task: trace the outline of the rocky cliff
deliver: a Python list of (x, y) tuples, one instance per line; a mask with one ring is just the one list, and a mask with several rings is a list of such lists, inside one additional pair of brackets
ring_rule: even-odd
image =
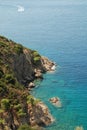
[(37, 51), (25, 48), (20, 44), (18, 44), (2, 36), (0, 36), (0, 130), (21, 130), (23, 126), (25, 128), (31, 129), (30, 126), (44, 126), (50, 124), (53, 120), (53, 119), (49, 112), (48, 108), (40, 101), (36, 99), (32, 96), (30, 95), (28, 90), (30, 86), (31, 87), (34, 86), (32, 82), (37, 78), (43, 78), (43, 76), (42, 74), (48, 71), (51, 71), (54, 64), (53, 62), (49, 61), (50, 60), (40, 55)]

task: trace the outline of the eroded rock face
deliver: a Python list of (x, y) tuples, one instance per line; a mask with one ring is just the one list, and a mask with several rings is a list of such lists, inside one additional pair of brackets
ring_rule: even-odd
[(33, 127), (33, 126), (37, 126), (38, 128), (38, 129), (35, 130), (39, 130), (39, 126), (40, 127), (46, 126), (52, 123), (54, 120), (52, 116), (49, 111), (48, 107), (43, 103), (42, 102), (38, 102), (36, 105), (32, 105), (31, 103), (26, 106), (23, 107), (25, 107), (24, 110), (26, 107), (26, 111), (27, 115), (23, 116), (20, 117), (20, 118), (16, 115), (15, 110), (11, 112), (12, 111), (8, 112), (5, 112), (3, 116), (5, 120), (5, 124), (4, 125), (0, 125), (0, 130), (16, 130), (18, 129), (20, 125), (26, 124), (26, 123)]
[(55, 67), (55, 64), (47, 58), (42, 56), (40, 60), (36, 66), (33, 62), (33, 58), (31, 53), (28, 49), (24, 49), (23, 51), (24, 52), (19, 55), (12, 55), (12, 61), (11, 66), (14, 71), (17, 78), (19, 82), (27, 86), (30, 82), (31, 82), (36, 78), (41, 78), (42, 80), (43, 76), (42, 73), (49, 71), (53, 71)]
[(31, 106), (27, 107), (29, 108), (29, 112), (28, 110), (30, 117), (30, 123), (32, 126), (36, 124), (40, 126), (46, 126), (52, 123), (54, 120), (48, 109), (48, 107), (41, 102), (40, 102), (35, 105), (37, 106)]
[(43, 79), (42, 71), (40, 69), (36, 69), (34, 70), (35, 74), (35, 78), (39, 78)]
[(29, 56), (29, 60), (26, 59), (26, 55), (25, 54), (21, 54), (18, 56), (19, 55), (14, 55), (13, 58), (12, 67), (19, 82), (24, 84), (28, 84), (27, 83), (32, 81), (34, 78), (34, 74), (33, 67), (31, 63), (31, 59)]
[(55, 69), (55, 63), (51, 61), (46, 57), (42, 56), (41, 60), (42, 62), (42, 64), (46, 71), (54, 71)]

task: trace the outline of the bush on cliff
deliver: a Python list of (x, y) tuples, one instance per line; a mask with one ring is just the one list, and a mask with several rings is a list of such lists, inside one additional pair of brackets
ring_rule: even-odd
[(0, 70), (0, 79), (2, 77), (4, 73), (3, 72), (1, 68)]
[(1, 107), (2, 109), (7, 111), (8, 109), (9, 111), (10, 105), (9, 99), (2, 99), (1, 102)]
[(33, 58), (33, 60), (34, 64), (35, 64), (40, 61), (41, 56), (39, 55), (38, 51), (33, 50), (32, 52)]
[(15, 84), (16, 80), (15, 82), (15, 79), (12, 74), (6, 74), (5, 78), (7, 82), (8, 83)]
[(16, 44), (14, 48), (15, 52), (18, 54), (23, 53), (23, 46), (20, 44)]
[(2, 82), (4, 81), (0, 81), (0, 96), (1, 96), (5, 95), (3, 94), (7, 92), (7, 88), (5, 84), (5, 83)]
[(23, 125), (21, 125), (18, 130), (36, 130), (32, 128), (28, 125), (26, 124), (25, 124)]

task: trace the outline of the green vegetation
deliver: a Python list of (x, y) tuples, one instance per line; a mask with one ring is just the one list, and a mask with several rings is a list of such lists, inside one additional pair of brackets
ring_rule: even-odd
[(4, 84), (1, 80), (0, 83), (0, 96), (1, 96), (5, 95), (3, 94), (7, 92), (7, 88), (5, 84), (5, 82)]
[(16, 104), (18, 105), (14, 105), (14, 110), (15, 108), (18, 112), (21, 108), (21, 104)]
[(15, 85), (16, 80), (15, 79), (12, 74), (6, 74), (5, 77), (7, 83), (10, 83)]
[[(28, 90), (24, 85), (20, 84), (15, 74), (15, 67), (13, 68), (15, 60), (14, 59), (18, 57), (19, 57), (19, 55), (24, 53), (24, 49), (25, 49), (26, 53), (29, 51), (31, 58), (30, 56), (33, 65), (31, 66), (37, 65), (38, 62), (40, 62), (41, 57), (37, 51), (33, 51), (25, 48), (21, 45), (16, 43), (11, 40), (9, 40), (6, 38), (2, 36), (0, 36), (0, 129), (4, 130), (5, 127), (7, 127), (7, 129), (11, 129), (8, 126), (12, 125), (9, 123), (11, 122), (13, 123), (15, 119), (15, 122), (18, 122), (17, 126), (18, 130), (34, 130), (29, 126), (29, 122), (26, 123), (28, 124), (20, 125), (24, 122), (21, 123), (21, 122), (24, 116), (24, 120), (26, 117), (28, 112), (28, 108), (27, 108), (30, 103), (32, 106), (32, 107), (36, 105), (40, 100), (35, 99), (34, 97), (30, 95)], [(20, 127), (18, 129), (18, 123)], [(6, 124), (7, 122), (7, 126)], [(25, 57), (25, 54), (24, 55)]]
[(14, 48), (15, 52), (18, 54), (24, 53), (23, 52), (23, 46), (20, 44), (16, 44)]
[(34, 97), (32, 95), (28, 95), (30, 96), (27, 96), (27, 103), (33, 105), (34, 105)]
[(4, 124), (5, 122), (5, 120), (1, 118), (0, 119), (0, 124)]
[(31, 106), (35, 106), (39, 101), (40, 103), (40, 100), (35, 98), (31, 95), (28, 95), (27, 98), (27, 103), (33, 105)]
[(24, 109), (19, 109), (19, 112), (18, 110), (17, 114), (19, 117), (26, 116), (26, 113), (22, 110)]
[(40, 61), (41, 57), (37, 51), (33, 50), (32, 52), (33, 58), (33, 60), (35, 64)]
[(32, 128), (28, 125), (26, 124), (25, 124), (23, 125), (21, 125), (18, 130), (36, 130)]
[(0, 69), (0, 79), (3, 75), (4, 74), (2, 69)]
[(0, 47), (5, 47), (5, 43), (1, 42), (0, 43)]
[(34, 57), (34, 62), (40, 61), (40, 57), (38, 56), (39, 57)]
[(2, 99), (1, 102), (1, 108), (4, 110), (9, 110), (10, 106), (10, 104), (9, 99)]

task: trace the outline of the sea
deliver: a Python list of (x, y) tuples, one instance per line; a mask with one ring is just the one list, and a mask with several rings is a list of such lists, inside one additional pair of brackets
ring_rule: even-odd
[[(14, 0), (16, 1), (8, 0), (0, 0), (0, 34), (9, 38), (17, 42), (17, 43), (21, 43), (25, 46), (34, 50), (37, 50), (40, 54), (45, 56), (56, 63), (56, 70), (53, 72), (49, 72), (44, 75), (44, 80), (40, 81), (36, 81), (36, 88), (33, 89), (31, 93), (37, 98), (41, 99), (48, 107), (50, 112), (53, 116), (55, 120), (52, 124), (46, 127), (45, 126), (46, 130), (74, 130), (78, 126), (83, 127), (84, 130), (87, 130), (87, 0)], [(62, 107), (60, 108), (56, 107), (49, 102), (50, 97), (59, 97), (62, 103)]]

